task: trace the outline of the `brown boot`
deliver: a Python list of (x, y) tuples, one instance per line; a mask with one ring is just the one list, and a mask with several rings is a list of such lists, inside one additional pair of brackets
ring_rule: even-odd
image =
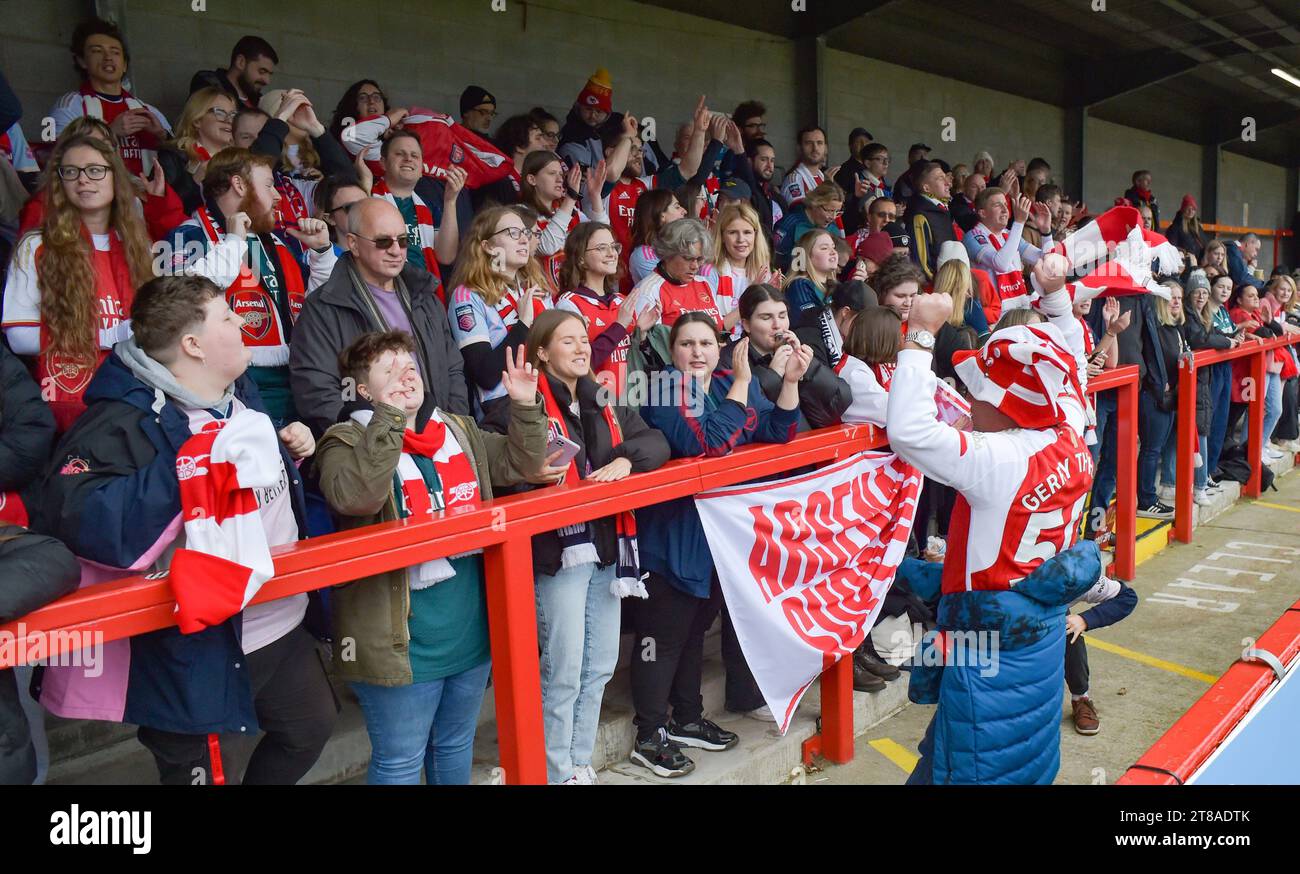
[(1099, 731), (1099, 721), (1095, 707), (1089, 697), (1083, 697), (1072, 701), (1073, 721), (1076, 732), (1083, 735), (1096, 735)]

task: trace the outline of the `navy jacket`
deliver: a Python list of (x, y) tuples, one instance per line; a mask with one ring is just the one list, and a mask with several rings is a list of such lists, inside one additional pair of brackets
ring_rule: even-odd
[[(738, 447), (752, 442), (787, 443), (795, 436), (800, 410), (782, 410), (766, 398), (757, 379), (751, 379), (746, 407), (725, 398), (734, 381), (730, 371), (718, 371), (713, 375), (702, 415), (693, 416), (677, 405), (647, 405), (639, 411), (646, 424), (663, 432), (674, 458), (725, 456)], [(699, 599), (709, 597), (714, 563), (693, 498), (689, 496), (638, 509), (638, 541), (642, 569), (663, 575), (672, 586)], [(680, 378), (680, 372), (670, 367), (663, 372)]]
[[(178, 450), (192, 435), (186, 414), (168, 399), (155, 413), (156, 392), (142, 381), (114, 354), (107, 357), (92, 379), (85, 394), (87, 409), (58, 446), (46, 475), (41, 502), (34, 515), (32, 528), (63, 540), (77, 557), (115, 568), (130, 568), (159, 543), (182, 508), (175, 469)], [(131, 655), (123, 722), (192, 735), (223, 732), (250, 733), (258, 731), (247, 667), (241, 644), (242, 616), (238, 614), (224, 623), (184, 636), (175, 626), (131, 638)], [(292, 504), (300, 533), (307, 531), (302, 479), (294, 462), (282, 445), (281, 456), (289, 475)], [(264, 410), (252, 378), (245, 375), (235, 383), (235, 396), (250, 409)]]
[(1235, 287), (1244, 283), (1254, 286), (1262, 295), (1265, 283), (1252, 275), (1249, 270), (1239, 246), (1232, 242), (1227, 242), (1225, 246), (1228, 272), (1232, 279)]

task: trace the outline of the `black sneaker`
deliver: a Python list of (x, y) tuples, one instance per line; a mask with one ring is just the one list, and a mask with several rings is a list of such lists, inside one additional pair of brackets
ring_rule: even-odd
[(869, 649), (862, 647), (854, 655), (855, 667), (859, 665), (867, 671), (887, 681), (896, 679), (901, 675), (898, 668), (885, 662)]
[(740, 739), (737, 734), (723, 729), (711, 721), (702, 717), (698, 721), (683, 725), (678, 724), (675, 720), (670, 720), (667, 730), (667, 735), (669, 739), (683, 746), (698, 748), (711, 751), (720, 751), (728, 749), (736, 745)]
[(1167, 520), (1174, 518), (1175, 513), (1175, 509), (1158, 501), (1145, 508), (1139, 508), (1136, 515), (1142, 518), (1147, 518)]
[(659, 728), (648, 740), (637, 740), (630, 755), (631, 761), (648, 769), (657, 776), (667, 778), (683, 776), (693, 771), (695, 766), (692, 760), (683, 753), (677, 744), (671, 741), (663, 728)]
[(878, 692), (884, 690), (887, 686), (886, 680), (867, 669), (857, 657), (853, 663), (853, 687), (855, 691), (868, 692)]

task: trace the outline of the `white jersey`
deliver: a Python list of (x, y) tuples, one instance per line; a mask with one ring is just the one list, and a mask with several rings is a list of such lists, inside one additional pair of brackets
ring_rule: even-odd
[[(1065, 420), (1053, 428), (1009, 430), (989, 433), (960, 431), (937, 421), (934, 401), (936, 377), (932, 371), (932, 355), (922, 350), (901, 350), (891, 384), (886, 415), (891, 448), (929, 477), (957, 489), (959, 496), (953, 512), (943, 575), (943, 592), (1009, 589), (1043, 563), (1074, 544), (1083, 507), (1093, 482), (1093, 461), (1085, 442), (1086, 411), (1076, 399), (1063, 395), (1059, 400)], [(1081, 325), (1069, 312), (1068, 294), (1056, 291), (1044, 307), (1077, 358), (1082, 355)]]
[(789, 206), (793, 206), (804, 199), (809, 192), (825, 181), (825, 174), (819, 169), (811, 168), (800, 162), (786, 176), (779, 191)]

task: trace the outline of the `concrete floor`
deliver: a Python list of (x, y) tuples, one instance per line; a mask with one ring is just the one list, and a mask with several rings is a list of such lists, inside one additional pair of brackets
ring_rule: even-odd
[[(1300, 596), (1300, 473), (1293, 471), (1277, 480), (1278, 489), (1257, 502), (1245, 501), (1195, 531), (1194, 544), (1173, 543), (1140, 565), (1133, 585), (1141, 598), (1134, 612), (1119, 624), (1088, 634), (1092, 697), (1098, 709), (1102, 732), (1089, 738), (1076, 733), (1069, 717), (1069, 697), (1063, 693), (1059, 784), (1113, 783), (1239, 657), (1245, 639), (1260, 635)], [(934, 707), (913, 705), (858, 738), (854, 762), (807, 775), (807, 785), (904, 783)], [(1186, 597), (1210, 599), (1189, 607)], [(1126, 653), (1101, 648), (1107, 645), (1122, 647)]]

